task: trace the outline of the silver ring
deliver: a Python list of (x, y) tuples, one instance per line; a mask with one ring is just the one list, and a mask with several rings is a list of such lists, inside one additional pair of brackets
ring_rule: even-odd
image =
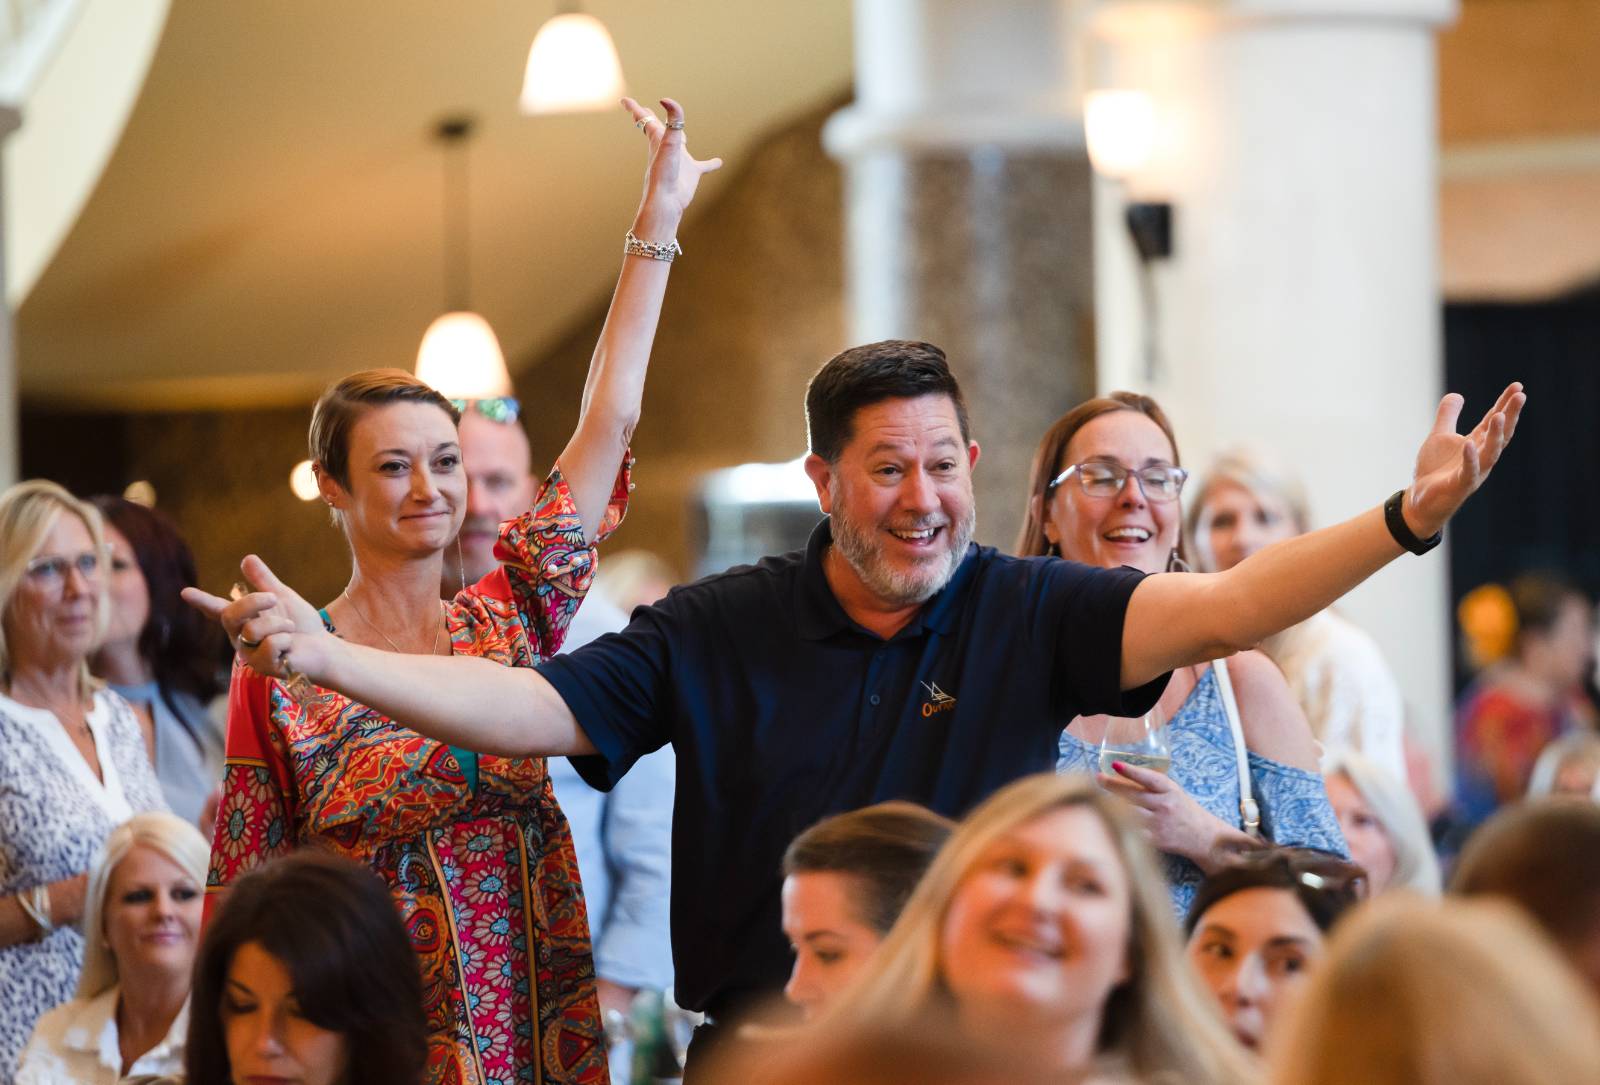
[(635, 122), (635, 127), (642, 131), (644, 130), (650, 121), (655, 118), (650, 117), (646, 117)]
[(240, 647), (252, 650), (260, 647), (262, 641), (252, 641), (246, 638), (241, 631), (238, 637), (238, 644)]
[(683, 130), (685, 127), (685, 122), (680, 120), (667, 121), (665, 125), (666, 129), (671, 130)]

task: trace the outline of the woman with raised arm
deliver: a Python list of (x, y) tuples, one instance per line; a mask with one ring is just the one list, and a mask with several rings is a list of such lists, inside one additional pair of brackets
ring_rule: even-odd
[[(315, 843), (368, 865), (388, 884), (420, 960), (427, 1022), (427, 1082), (603, 1082), (607, 1073), (584, 908), (569, 830), (552, 794), (543, 759), (506, 759), (436, 742), (334, 691), (266, 678), (239, 666), (230, 693), (227, 763), (208, 882), (212, 895), (274, 856)], [(502, 526), (498, 568), (445, 604), (437, 594), (447, 547), (461, 528), (468, 489), (456, 429), (459, 407), (403, 370), (371, 370), (345, 377), (321, 397), (313, 414), (309, 443), (321, 495), (350, 545), (353, 568), (348, 586), (319, 613), (327, 631), (380, 652), (481, 656), (507, 666), (529, 666), (556, 652), (595, 572), (595, 547), (622, 519), (630, 486), (628, 449), (681, 218), (702, 175), (721, 163), (696, 161), (687, 152), (680, 106), (665, 100), (666, 122), (631, 100), (623, 101), (649, 140), (650, 156), (643, 200), (626, 239), (622, 271), (592, 360), (577, 429), (527, 512)]]

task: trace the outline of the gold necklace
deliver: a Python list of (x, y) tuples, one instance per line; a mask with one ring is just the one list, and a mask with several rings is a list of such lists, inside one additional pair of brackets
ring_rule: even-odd
[[(375, 631), (399, 654), (412, 654), (403, 649), (380, 628), (367, 617), (349, 595), (347, 589), (341, 592), (341, 596), (349, 604), (356, 615), (366, 624)], [(436, 626), (428, 654), (437, 654), (439, 635), (445, 621), (445, 615), (444, 604), (442, 599), (439, 603), (440, 611), (440, 622)]]

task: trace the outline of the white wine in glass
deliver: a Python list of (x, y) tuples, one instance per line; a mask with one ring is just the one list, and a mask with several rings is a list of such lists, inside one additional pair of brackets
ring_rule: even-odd
[(1114, 761), (1168, 774), (1170, 769), (1171, 750), (1166, 722), (1158, 707), (1153, 709), (1142, 717), (1113, 717), (1108, 720), (1099, 748), (1099, 768), (1102, 773), (1115, 776)]

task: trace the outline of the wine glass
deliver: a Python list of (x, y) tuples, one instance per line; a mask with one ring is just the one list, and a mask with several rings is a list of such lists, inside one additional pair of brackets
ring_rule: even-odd
[(1168, 774), (1171, 761), (1171, 748), (1167, 721), (1159, 708), (1153, 707), (1148, 713), (1137, 717), (1113, 717), (1108, 719), (1099, 748), (1099, 768), (1102, 773), (1113, 776), (1118, 775), (1112, 767), (1115, 761)]

